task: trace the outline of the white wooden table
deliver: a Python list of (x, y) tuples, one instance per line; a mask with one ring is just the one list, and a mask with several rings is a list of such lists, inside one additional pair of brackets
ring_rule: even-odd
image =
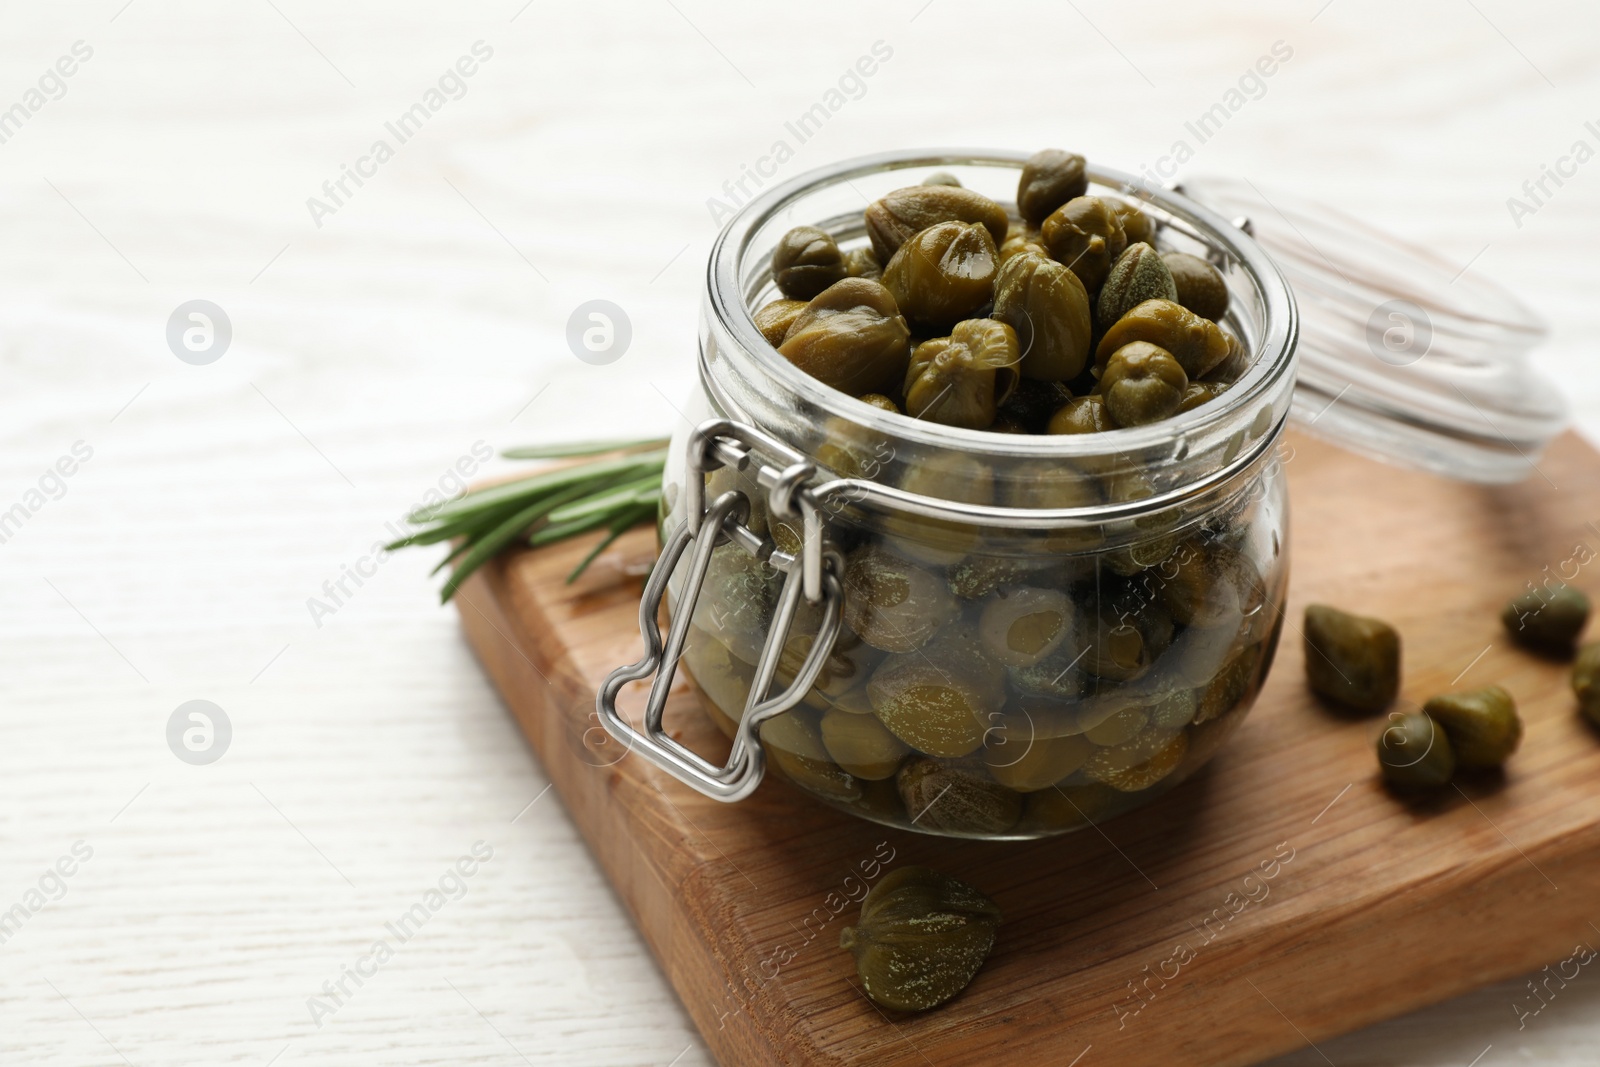
[[(1436, 246), (1470, 269), (1511, 281), (1554, 325), (1541, 365), (1563, 378), (1582, 426), (1600, 428), (1600, 376), (1593, 369), (1600, 162), (1583, 168), (1518, 227), (1505, 204), (1599, 119), (1592, 5), (1484, 0), (1407, 5), (1361, 0), (1212, 4), (822, 2), (774, 9), (714, 0), (313, 4), (303, 0), (88, 0), (0, 9), (0, 598), (0, 1062), (8, 1064), (704, 1064), (708, 1056), (433, 593), (427, 552), (375, 558), (372, 547), (460, 461), (482, 476), (472, 450), (595, 434), (670, 431), (689, 373), (703, 265), (715, 229), (709, 205), (785, 138), (795, 152), (774, 177), (875, 148), (945, 143), (1075, 147), (1130, 170), (1152, 164), (1277, 41), (1294, 53), (1183, 170), (1237, 173), (1328, 200)], [(1600, 979), (1586, 972), (1519, 1032), (1515, 981), (1285, 1059), (1282, 1064), (1588, 1064), (1600, 1039)], [(596, 297), (619, 303), (632, 321), (631, 348), (608, 367), (580, 363), (563, 340), (571, 310)], [(225, 757), (201, 767), (176, 759), (165, 734), (175, 708), (198, 698), (222, 707), (233, 729)], [(208, 366), (179, 361), (165, 339), (173, 310), (201, 298), (226, 311), (232, 344)], [(784, 125), (820, 102), (876, 43), (892, 54), (844, 92), (816, 135), (799, 145)], [(404, 144), (385, 127), (412, 113)]]

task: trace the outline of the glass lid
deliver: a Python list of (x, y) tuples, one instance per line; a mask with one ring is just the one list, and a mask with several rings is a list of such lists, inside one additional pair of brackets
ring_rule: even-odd
[(1566, 407), (1556, 387), (1532, 367), (1527, 354), (1547, 334), (1543, 321), (1508, 292), (1427, 250), (1402, 241), (1331, 208), (1235, 179), (1203, 177), (1184, 180), (1178, 191), (1244, 226), (1277, 262), (1295, 292), (1300, 313), (1299, 371), (1292, 409), (1297, 426), (1346, 447), (1388, 461), (1480, 483), (1516, 482), (1530, 475), (1545, 445), (1566, 425)]

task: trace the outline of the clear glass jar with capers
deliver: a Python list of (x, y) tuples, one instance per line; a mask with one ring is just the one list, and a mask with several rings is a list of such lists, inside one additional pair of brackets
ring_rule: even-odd
[[(1274, 451), (1290, 405), (1297, 325), (1294, 300), (1274, 263), (1241, 229), (1197, 204), (1066, 153), (896, 153), (831, 166), (766, 192), (731, 219), (713, 250), (701, 333), (700, 389), (667, 469), (664, 562), (645, 593), (649, 655), (607, 690), (682, 661), (734, 750), (721, 766), (679, 747), (661, 728), (658, 700), (637, 732), (601, 700), (605, 722), (647, 757), (713, 796), (738, 800), (770, 769), (816, 799), (869, 820), (939, 835), (1023, 839), (1075, 830), (1153, 800), (1207, 762), (1253, 704), (1277, 644), (1288, 570), (1284, 479)], [(653, 632), (650, 597), (665, 597), (674, 628), (665, 638)]]

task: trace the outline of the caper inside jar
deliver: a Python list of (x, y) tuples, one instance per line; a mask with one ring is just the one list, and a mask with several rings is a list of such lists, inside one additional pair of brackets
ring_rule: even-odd
[[(1162, 503), (1183, 475), (1150, 450), (1121, 453), (1114, 434), (1160, 435), (1162, 424), (1240, 404), (1264, 331), (1256, 292), (1224, 302), (1205, 284), (1239, 285), (1228, 255), (1169, 231), (1164, 201), (1106, 187), (1068, 153), (1044, 153), (1025, 176), (1013, 169), (1026, 208), (964, 169), (957, 184), (880, 183), (859, 225), (785, 203), (784, 226), (813, 221), (789, 239), (776, 227), (750, 250), (787, 270), (783, 284), (745, 280), (738, 295), (765, 340), (730, 406), (708, 387), (706, 416), (756, 418), (790, 384), (756, 377), (763, 366), (803, 371), (838, 399), (792, 405), (809, 420), (783, 438), (828, 472), (926, 499), (1008, 509), (1127, 509), (1128, 517), (1032, 530), (846, 502), (826, 510), (826, 534), (842, 563), (841, 633), (811, 692), (759, 731), (770, 773), (829, 805), (881, 823), (960, 838), (1027, 838), (1080, 829), (1145, 803), (1181, 782), (1214, 752), (1256, 699), (1278, 639), (1286, 581), (1282, 475), (1260, 458), (1286, 406), (1286, 389), (1241, 418), (1229, 454), (1254, 462), (1216, 492), (1173, 507)], [(774, 567), (734, 566), (717, 556), (716, 582), (702, 587), (683, 660), (727, 730), (736, 725), (785, 577)], [(751, 469), (717, 471), (710, 495), (736, 488), (764, 515), (767, 493)], [(940, 451), (904, 448), (910, 428), (933, 426), (956, 442)], [(809, 644), (791, 635), (777, 685), (792, 677)], [(781, 552), (797, 551), (795, 531), (768, 519), (766, 530)], [(1025, 461), (1001, 455), (1015, 438), (1038, 443)], [(1167, 255), (1199, 253), (1216, 277)], [(831, 279), (839, 263), (844, 275), (807, 298), (808, 278)], [(803, 609), (795, 631), (814, 634), (816, 620)]]

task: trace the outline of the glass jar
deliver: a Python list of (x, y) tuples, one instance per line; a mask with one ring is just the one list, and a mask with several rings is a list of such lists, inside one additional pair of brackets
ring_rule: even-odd
[[(1157, 224), (1157, 248), (1202, 255), (1222, 272), (1231, 293), (1224, 329), (1234, 338), (1237, 379), (1214, 400), (1157, 424), (1086, 435), (1014, 435), (947, 427), (882, 410), (824, 386), (783, 359), (756, 329), (751, 312), (778, 295), (770, 275), (771, 251), (788, 228), (806, 223), (828, 230), (846, 251), (867, 243), (862, 210), (870, 200), (943, 170), (1010, 209), (1025, 154), (973, 152), (883, 154), (824, 168), (764, 193), (730, 221), (712, 251), (700, 340), (699, 389), (666, 471), (663, 561), (650, 583), (640, 618), (651, 655), (614, 675), (599, 699), (602, 720), (638, 752), (715, 797), (746, 796), (767, 766), (822, 802), (879, 823), (936, 834), (981, 839), (1028, 839), (1077, 829), (1154, 800), (1207, 762), (1251, 708), (1279, 641), (1288, 574), (1287, 499), (1276, 447), (1291, 405), (1297, 334), (1296, 302), (1276, 264), (1239, 226), (1177, 193), (1149, 189), (1131, 175), (1091, 166), (1091, 193), (1131, 200)], [(717, 767), (668, 738), (660, 722), (667, 684), (680, 657), (700, 689), (706, 711), (735, 742), (727, 763)], [(614, 711), (621, 685), (656, 675), (642, 733)], [(654, 600), (664, 596), (674, 625), (664, 642), (656, 628)]]

